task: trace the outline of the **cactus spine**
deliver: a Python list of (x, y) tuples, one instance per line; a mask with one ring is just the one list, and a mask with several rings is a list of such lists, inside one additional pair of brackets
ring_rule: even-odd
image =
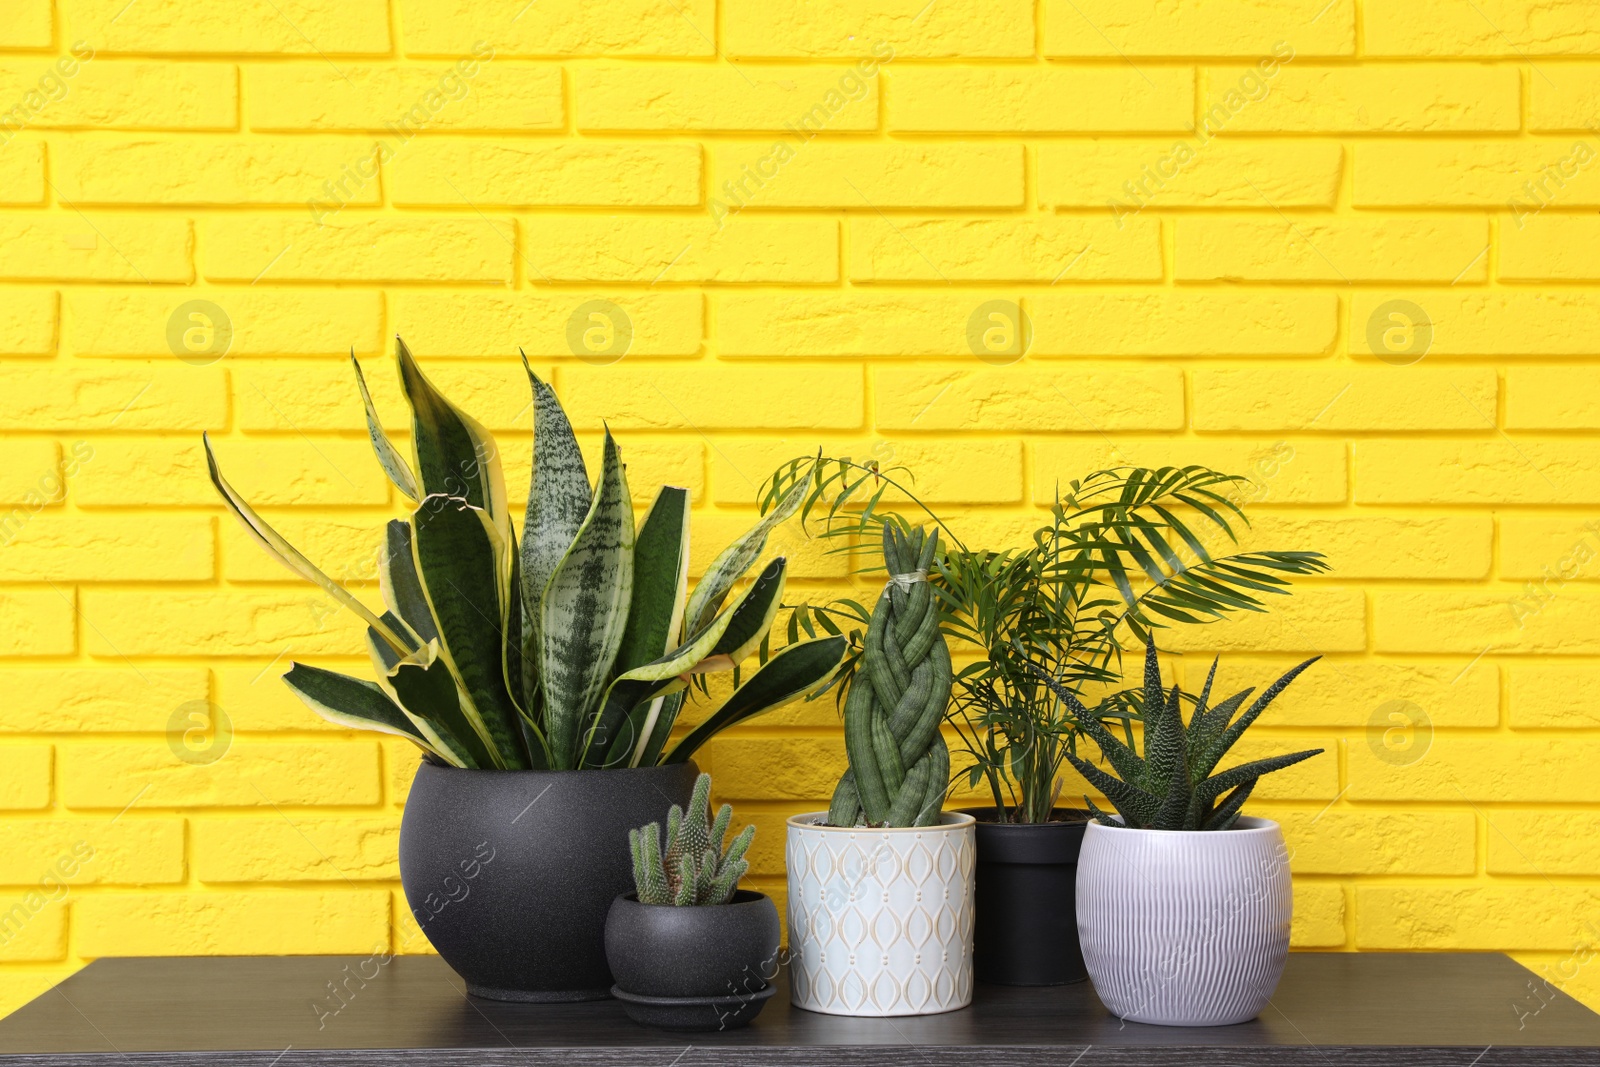
[(862, 668), (853, 681), (844, 709), (846, 746), (850, 767), (835, 789), (828, 820), (834, 826), (907, 827), (933, 825), (939, 818), (949, 779), (949, 752), (939, 730), (950, 696), (952, 677), (950, 651), (939, 629), (938, 601), (925, 577), (937, 552), (937, 533), (884, 525), (883, 558), (891, 578), (874, 609), (864, 643)]
[(640, 903), (684, 906), (726, 904), (733, 897), (740, 879), (748, 869), (748, 862), (743, 858), (754, 836), (755, 826), (747, 825), (724, 850), (723, 843), (731, 823), (732, 806), (723, 804), (712, 822), (709, 812), (711, 776), (702, 772), (697, 779), (687, 813), (675, 804), (668, 812), (666, 849), (663, 855), (659, 823), (628, 832), (637, 894)]

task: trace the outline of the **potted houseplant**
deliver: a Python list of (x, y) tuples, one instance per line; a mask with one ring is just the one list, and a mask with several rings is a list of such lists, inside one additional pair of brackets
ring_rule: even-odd
[[(1093, 714), (1083, 712), (1085, 691), (1116, 684), (1122, 647), (1169, 622), (1206, 622), (1239, 610), (1264, 610), (1261, 592), (1287, 592), (1286, 577), (1325, 570), (1321, 556), (1302, 552), (1209, 552), (1206, 541), (1217, 536), (1232, 539), (1245, 516), (1233, 490), (1238, 478), (1201, 467), (1104, 470), (1066, 484), (1053, 501), (1049, 517), (1022, 546), (992, 550), (969, 546), (918, 498), (904, 471), (840, 459), (798, 459), (780, 467), (764, 488), (763, 508), (778, 508), (797, 483), (813, 485), (801, 515), (824, 514), (823, 536), (864, 542), (885, 525), (906, 523), (881, 501), (893, 489), (931, 518), (945, 536), (928, 572), (944, 632), (971, 660), (956, 673), (947, 720), (960, 747), (956, 781), (988, 793), (990, 804), (961, 809), (977, 819), (975, 974), (979, 982), (1019, 985), (1055, 985), (1086, 978), (1074, 907), (1078, 857), (1090, 812), (1059, 804), (1066, 761), (1084, 738), (1088, 719), (1129, 732), (1140, 711), (1132, 700), (1095, 701)], [(861, 628), (869, 616), (856, 602), (844, 598), (822, 607), (800, 605), (790, 617), (790, 638)], [(853, 635), (853, 651), (838, 682), (852, 678), (860, 663), (860, 640)], [(1062, 702), (1047, 683), (1072, 691), (1075, 703)]]
[(844, 728), (849, 767), (837, 785), (829, 810), (790, 817), (786, 845), (790, 971), (793, 1003), (802, 1009), (839, 1015), (886, 1016), (929, 1014), (965, 1007), (972, 999), (973, 817), (941, 811), (948, 785), (949, 753), (939, 729), (950, 694), (951, 662), (927, 573), (937, 549), (938, 533), (888, 524), (882, 530), (883, 558), (890, 577), (871, 615), (861, 667), (844, 698)]
[(721, 1030), (742, 1027), (757, 1015), (775, 990), (769, 981), (777, 974), (780, 930), (775, 904), (763, 893), (738, 889), (738, 881), (749, 868), (744, 857), (756, 830), (748, 825), (724, 848), (733, 810), (724, 803), (713, 821), (709, 815), (710, 775), (700, 774), (686, 811), (674, 804), (668, 812), (665, 850), (658, 822), (629, 832), (635, 892), (619, 895), (610, 908), (605, 930), (607, 957), (616, 982), (612, 991), (636, 1023), (678, 1030)]
[(716, 731), (812, 691), (835, 671), (845, 641), (796, 643), (773, 654), (691, 732), (669, 745), (692, 676), (735, 668), (763, 647), (784, 588), (785, 560), (776, 558), (737, 596), (733, 588), (760, 557), (770, 530), (795, 510), (798, 499), (772, 511), (719, 555), (691, 591), (687, 583), (689, 493), (664, 486), (637, 527), (619, 447), (607, 431), (600, 474), (592, 488), (572, 428), (552, 388), (528, 372), (534, 398), (534, 472), (519, 546), (495, 443), (486, 430), (439, 393), (398, 340), (396, 361), (413, 419), (409, 462), (384, 433), (356, 365), (371, 438), (381, 466), (412, 506), (408, 519), (389, 521), (378, 572), (386, 610), (376, 612), (298, 553), (230, 487), (205, 441), (210, 477), (230, 509), (265, 550), (364, 620), (375, 682), (294, 662), (284, 681), (312, 710), (334, 723), (406, 737), (424, 752), (402, 818), (399, 866), (407, 900), (428, 938), (476, 995), (513, 1001), (605, 998), (611, 985), (602, 939), (607, 908), (630, 881), (627, 859), (613, 843), (658, 811), (661, 798), (687, 803), (697, 774), (692, 755)]
[[(1141, 702), (1144, 710), (1143, 755), (1088, 717), (1086, 729), (1115, 773), (1069, 754), (1073, 766), (1112, 803), (1119, 815), (1109, 816), (1085, 798), (1096, 819), (1087, 829), (1078, 867), (1077, 917), (1085, 960), (1096, 992), (1111, 1013), (1128, 1020), (1169, 1025), (1223, 1025), (1255, 1018), (1271, 998), (1287, 958), (1292, 910), (1292, 894), (1287, 852), (1277, 823), (1240, 814), (1259, 777), (1321, 753), (1316, 749), (1260, 759), (1217, 771), (1217, 764), (1260, 714), (1315, 658), (1300, 664), (1275, 681), (1241, 713), (1251, 688), (1213, 704), (1211, 695), (1215, 661), (1185, 725), (1180, 687), (1162, 688), (1156, 646), (1147, 646)], [(1065, 704), (1076, 705), (1075, 695), (1051, 680)]]

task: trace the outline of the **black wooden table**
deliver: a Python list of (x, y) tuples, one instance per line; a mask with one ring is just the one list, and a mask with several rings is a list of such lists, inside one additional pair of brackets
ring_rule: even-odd
[(1185, 1065), (1271, 1064), (1478, 1067), (1517, 1064), (1600, 1065), (1600, 1017), (1549, 987), (1501, 954), (1293, 954), (1271, 1007), (1257, 1021), (1225, 1028), (1172, 1028), (1124, 1023), (1108, 1015), (1088, 984), (1030, 990), (982, 985), (972, 1007), (943, 1015), (881, 1020), (831, 1017), (793, 1009), (781, 988), (749, 1030), (687, 1035), (641, 1029), (628, 1021), (617, 1002), (525, 1006), (467, 998), (460, 980), (438, 958), (282, 957), (102, 959), (0, 1022), (0, 1067), (142, 1067), (155, 1064), (242, 1067), (424, 1067), (551, 1065), (568, 1067), (720, 1067), (736, 1065), (930, 1067), (950, 1065)]

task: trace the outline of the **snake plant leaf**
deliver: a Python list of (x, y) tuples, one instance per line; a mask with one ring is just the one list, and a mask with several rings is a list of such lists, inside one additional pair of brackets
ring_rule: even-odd
[(412, 513), (414, 559), (431, 612), (440, 632), (440, 657), (459, 683), (462, 712), (494, 756), (496, 768), (527, 769), (530, 765), (515, 707), (507, 689), (502, 657), (504, 577), (501, 568), (505, 553), (495, 543), (500, 533), (488, 514), (458, 498), (430, 496)]
[(350, 358), (356, 374), (360, 394), (363, 404), (370, 441), (380, 464), (395, 486), (413, 502), (420, 498), (415, 476), (407, 462), (389, 439), (379, 419), (361, 368), (352, 351)]
[(583, 728), (596, 716), (622, 640), (632, 591), (635, 532), (631, 501), (619, 450), (608, 430), (598, 489), (577, 535), (550, 577), (540, 609), (538, 630), (539, 670), (548, 739), (555, 770), (581, 767), (583, 740), (594, 733)]
[(760, 646), (780, 608), (786, 573), (786, 559), (776, 557), (731, 607), (715, 616), (707, 627), (664, 656), (618, 676), (606, 691), (605, 700), (583, 745), (584, 766), (610, 765), (616, 757), (612, 746), (621, 742), (622, 746), (637, 745), (638, 739), (655, 730), (631, 714), (641, 703), (682, 689), (688, 675), (731, 669)]
[(396, 349), (403, 389), (413, 411), (413, 449), (424, 495), (462, 498), (473, 507), (486, 511), (497, 526), (509, 527), (510, 521), (501, 464), (495, 442), (486, 429), (447, 400), (422, 372), (407, 346), (397, 336)]
[(634, 578), (627, 623), (616, 661), (616, 671), (623, 673), (659, 658), (680, 643), (687, 588), (690, 534), (688, 489), (664, 485), (639, 526), (634, 548)]
[(434, 749), (398, 705), (393, 702), (376, 683), (295, 662), (283, 676), (284, 681), (313, 712), (330, 722), (343, 727), (374, 731), (404, 738), (442, 759), (447, 758)]
[(617, 731), (606, 751), (602, 767), (647, 767), (657, 765), (688, 694), (685, 688), (678, 689), (640, 702), (629, 712), (624, 723)]
[(394, 519), (386, 523), (384, 548), (379, 567), (380, 590), (388, 609), (425, 643), (438, 637), (438, 632), (417, 574), (411, 541), (412, 526), (406, 520)]
[(440, 658), (437, 638), (405, 657), (397, 657), (368, 628), (368, 645), (381, 687), (406, 713), (416, 727), (442, 756), (456, 766), (491, 769), (497, 766), (483, 739), (462, 712), (460, 691), (455, 676)]
[(716, 614), (732, 587), (759, 558), (773, 529), (794, 515), (804, 501), (811, 484), (810, 477), (797, 481), (778, 502), (775, 507), (719, 554), (696, 585), (690, 597), (685, 615), (687, 632), (692, 634), (707, 624)]
[(542, 699), (538, 688), (535, 665), (525, 656), (525, 635), (531, 626), (521, 595), (520, 558), (514, 544), (507, 555), (511, 568), (504, 587), (506, 598), (504, 619), (506, 628), (506, 637), (502, 644), (503, 671), (510, 694), (520, 716), (522, 733), (535, 769), (550, 769), (548, 745), (542, 727)]
[(522, 595), (529, 617), (537, 621), (543, 595), (553, 572), (573, 542), (591, 507), (591, 490), (584, 460), (569, 420), (550, 386), (534, 375), (523, 356), (523, 361), (533, 395), (534, 417), (534, 442), (533, 467), (521, 549)]
[(831, 678), (838, 668), (848, 646), (844, 637), (827, 637), (788, 646), (778, 652), (736, 689), (722, 705), (672, 749), (665, 758), (665, 763), (681, 763), (691, 758), (697, 750), (719, 731), (746, 721), (814, 692)]
[(416, 636), (384, 620), (321, 570), (277, 533), (231, 486), (222, 476), (207, 435), (203, 435), (203, 444), (210, 479), (228, 507), (256, 542), (293, 573), (323, 589), (333, 599), (360, 617), (399, 653), (404, 654), (417, 647)]

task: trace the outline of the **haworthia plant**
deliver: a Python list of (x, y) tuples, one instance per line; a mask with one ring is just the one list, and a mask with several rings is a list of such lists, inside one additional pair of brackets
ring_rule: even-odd
[(938, 608), (926, 575), (937, 552), (938, 532), (883, 526), (883, 554), (889, 580), (872, 613), (859, 669), (852, 681), (844, 703), (844, 728), (849, 767), (837, 786), (828, 812), (831, 826), (911, 827), (933, 825), (938, 820), (949, 782), (949, 753), (939, 729), (951, 693), (952, 671), (950, 652), (938, 624)]
[(675, 804), (668, 811), (666, 846), (663, 854), (660, 824), (654, 822), (628, 833), (638, 901), (647, 904), (686, 906), (726, 904), (731, 900), (749, 864), (744, 858), (755, 833), (754, 825), (747, 825), (724, 850), (724, 842), (731, 823), (732, 806), (723, 804), (712, 821), (709, 804), (711, 776), (703, 773), (698, 776), (687, 812)]
[[(1214, 705), (1209, 702), (1218, 662), (1213, 663), (1186, 727), (1182, 719), (1183, 694), (1176, 684), (1169, 691), (1162, 687), (1157, 649), (1152, 641), (1146, 648), (1143, 691), (1139, 699), (1143, 712), (1143, 756), (1115, 736), (1059, 682), (1040, 671), (1040, 676), (1084, 726), (1086, 733), (1096, 741), (1115, 775), (1069, 753), (1067, 757), (1090, 784), (1103, 793), (1119, 813), (1121, 825), (1138, 829), (1205, 831), (1232, 829), (1259, 778), (1323, 752), (1321, 748), (1255, 760), (1215, 773), (1216, 766), (1252, 723), (1289, 684), (1320, 657), (1301, 662), (1270, 685), (1241, 715), (1233, 716), (1255, 690), (1248, 688)], [(1089, 808), (1103, 825), (1119, 824), (1085, 797)]]
[[(267, 552), (363, 619), (377, 681), (369, 682), (296, 663), (284, 679), (312, 710), (333, 722), (406, 737), (439, 763), (465, 768), (554, 770), (643, 766), (688, 760), (714, 732), (815, 692), (830, 680), (846, 650), (843, 637), (797, 642), (768, 655), (765, 643), (782, 598), (787, 562), (775, 557), (739, 593), (734, 589), (760, 557), (776, 521), (770, 513), (720, 555), (692, 590), (688, 581), (689, 503), (687, 490), (664, 486), (637, 527), (619, 445), (606, 430), (599, 478), (592, 487), (570, 421), (550, 386), (527, 371), (534, 398), (534, 469), (520, 547), (507, 499), (497, 446), (490, 433), (439, 393), (398, 338), (395, 359), (413, 418), (409, 460), (383, 430), (359, 366), (354, 367), (371, 440), (381, 467), (414, 506), (408, 519), (389, 522), (378, 563), (384, 610), (376, 612), (292, 547), (225, 481), (207, 438), (204, 444), (210, 478), (230, 510)], [(690, 680), (696, 674), (735, 670), (758, 652), (762, 662), (698, 727), (670, 744)], [(799, 485), (780, 510), (792, 515), (808, 487)]]

